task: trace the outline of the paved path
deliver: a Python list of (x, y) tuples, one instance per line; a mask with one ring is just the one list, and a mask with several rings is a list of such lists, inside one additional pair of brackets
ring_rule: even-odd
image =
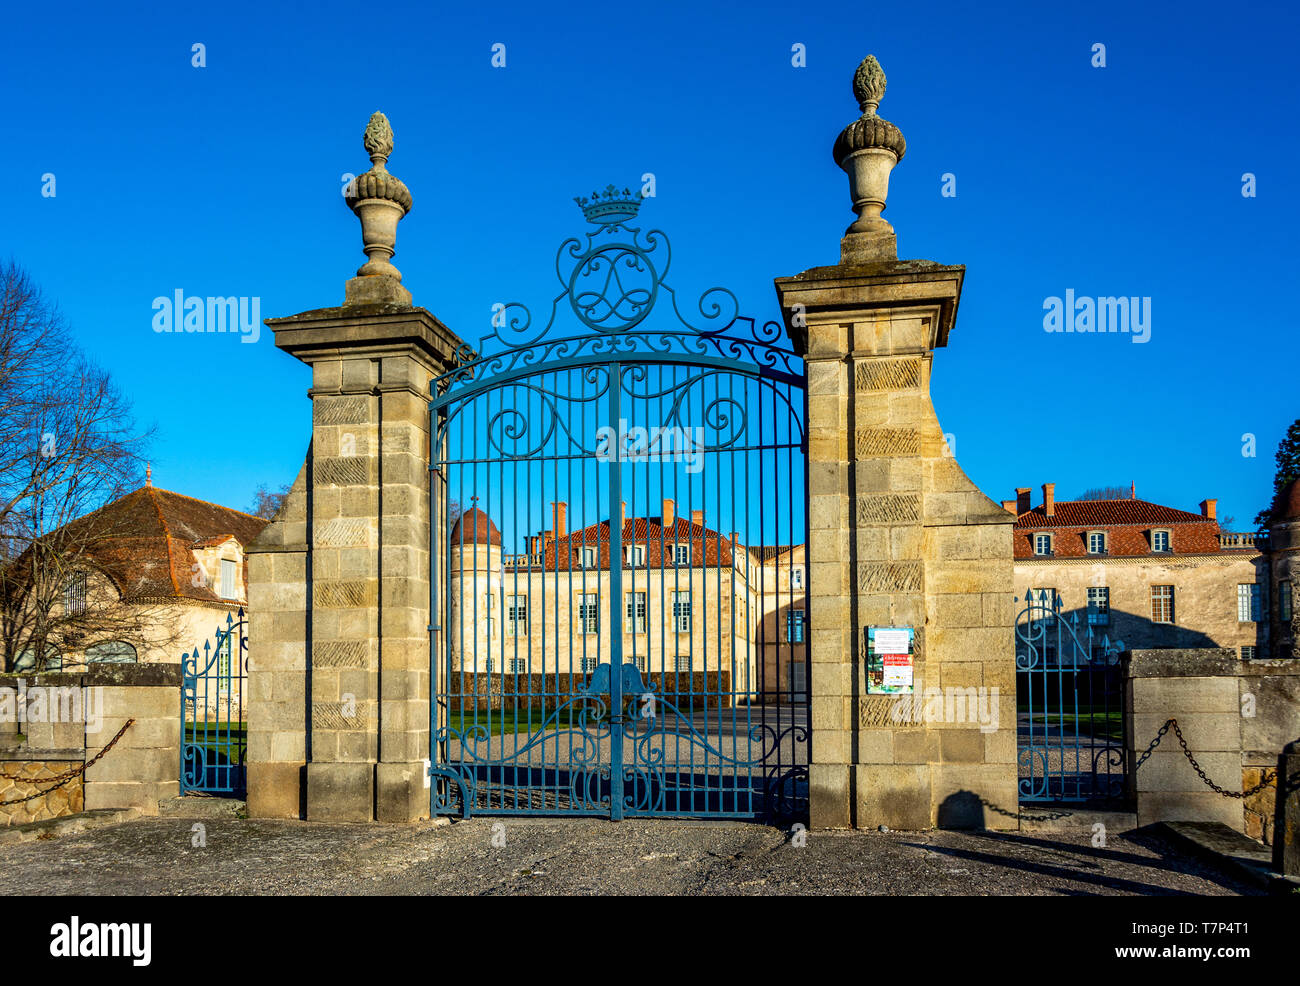
[(714, 822), (476, 819), (451, 825), (379, 826), (339, 825), (204, 818), (207, 848), (192, 847), (194, 818), (141, 819), (77, 835), (0, 847), (0, 893), (9, 894), (597, 894), (949, 894), (1120, 895), (1253, 893), (1147, 836), (1112, 837), (1106, 849), (1091, 848), (1088, 833), (1004, 835), (962, 832), (811, 834), (803, 848), (792, 847), (785, 832), (752, 824)]

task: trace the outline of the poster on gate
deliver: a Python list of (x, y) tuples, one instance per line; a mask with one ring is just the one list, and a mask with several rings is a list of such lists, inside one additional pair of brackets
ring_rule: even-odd
[(880, 627), (872, 626), (867, 628), (867, 682), (869, 694), (912, 694), (914, 689), (914, 629), (909, 627)]

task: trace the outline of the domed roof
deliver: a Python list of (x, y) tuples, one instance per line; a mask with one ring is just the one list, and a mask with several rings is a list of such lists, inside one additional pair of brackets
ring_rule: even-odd
[(476, 543), (501, 546), (501, 535), (499, 530), (484, 511), (476, 507), (463, 513), (453, 528), (451, 534), (451, 545)]

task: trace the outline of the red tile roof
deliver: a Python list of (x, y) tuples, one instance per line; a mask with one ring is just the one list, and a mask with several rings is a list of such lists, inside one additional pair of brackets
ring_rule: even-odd
[(1095, 529), (1112, 525), (1141, 524), (1214, 523), (1201, 515), (1137, 499), (1056, 501), (1052, 518), (1047, 516), (1042, 505), (1018, 515), (1014, 528), (1037, 528), (1091, 526)]
[[(1220, 551), (1218, 522), (1200, 515), (1137, 499), (1085, 501), (1056, 501), (1053, 516), (1048, 517), (1042, 505), (1018, 515), (1013, 530), (1013, 550), (1015, 559), (1094, 557), (1098, 558), (1152, 555), (1149, 531), (1159, 529), (1170, 531), (1172, 554), (1193, 554), (1215, 553)], [(1099, 530), (1107, 532), (1107, 550), (1104, 555), (1089, 555), (1086, 533)], [(1051, 556), (1036, 556), (1031, 535), (1038, 532), (1052, 533), (1053, 549)]]
[(268, 523), (266, 519), (152, 486), (145, 486), (67, 525), (94, 531), (86, 536), (88, 557), (113, 580), (125, 596), (140, 598), (172, 597), (224, 602), (208, 584), (195, 585), (195, 550), (234, 538), (242, 546), (247, 546)]

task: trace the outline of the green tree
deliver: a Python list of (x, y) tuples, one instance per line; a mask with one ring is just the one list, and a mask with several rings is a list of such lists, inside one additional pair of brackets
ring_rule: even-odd
[(1279, 493), (1290, 482), (1300, 476), (1300, 419), (1296, 419), (1288, 428), (1275, 453), (1276, 470), (1273, 487), (1273, 493), (1269, 503), (1254, 519), (1258, 528), (1263, 529), (1267, 527)]

